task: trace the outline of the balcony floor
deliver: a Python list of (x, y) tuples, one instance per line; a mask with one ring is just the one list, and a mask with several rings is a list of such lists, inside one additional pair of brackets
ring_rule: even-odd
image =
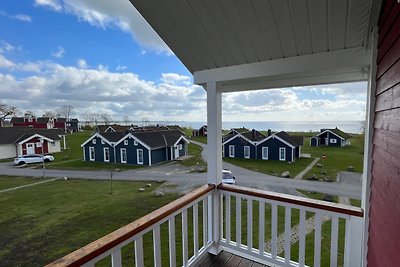
[(209, 253), (197, 266), (206, 267), (212, 266), (213, 267), (218, 267), (222, 266), (227, 267), (267, 267), (267, 266), (238, 256), (225, 251), (221, 251), (218, 255), (213, 255)]

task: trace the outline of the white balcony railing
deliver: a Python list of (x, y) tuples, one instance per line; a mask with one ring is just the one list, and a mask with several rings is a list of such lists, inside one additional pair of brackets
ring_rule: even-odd
[[(97, 263), (115, 267), (122, 266), (122, 262), (129, 261), (136, 266), (195, 266), (207, 252), (217, 253), (222, 250), (271, 266), (306, 266), (306, 249), (313, 250), (313, 262), (309, 265), (320, 266), (322, 254), (326, 258), (326, 248), (321, 252), (321, 242), (329, 241), (329, 252), (330, 266), (337, 266), (339, 262), (346, 266), (361, 266), (361, 254), (362, 218), (363, 214), (362, 209), (275, 193), (241, 187), (224, 185), (205, 185), (200, 188), (171, 203), (52, 263), (47, 266), (93, 266)], [(326, 238), (326, 231), (321, 230), (330, 221), (330, 235)], [(344, 250), (340, 248), (341, 233), (344, 228)], [(311, 235), (314, 231), (314, 239), (311, 246), (307, 241)], [(127, 247), (134, 244), (134, 257)], [(292, 246), (298, 251), (298, 257), (293, 257)]]

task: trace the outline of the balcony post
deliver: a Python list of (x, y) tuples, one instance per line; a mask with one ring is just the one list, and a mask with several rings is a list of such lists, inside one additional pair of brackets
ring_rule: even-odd
[(362, 266), (363, 258), (362, 260), (363, 237), (363, 218), (356, 216), (351, 216), (346, 225), (345, 240), (344, 262), (344, 266), (353, 266), (358, 267)]
[[(217, 92), (217, 85), (215, 81), (207, 82), (207, 150), (207, 167), (208, 171), (207, 176), (207, 180), (208, 184), (212, 184), (219, 185), (222, 181), (222, 122), (221, 99), (221, 92)], [(214, 244), (210, 249), (210, 253), (217, 254), (221, 251), (219, 244), (220, 236), (221, 206), (219, 192), (216, 189), (211, 196), (211, 201), (209, 201), (208, 214), (208, 220), (209, 240)]]

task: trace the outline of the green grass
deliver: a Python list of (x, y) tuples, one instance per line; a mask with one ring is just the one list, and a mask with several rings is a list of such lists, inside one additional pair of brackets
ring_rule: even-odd
[(312, 161), (312, 159), (303, 158), (297, 159), (295, 163), (290, 163), (282, 161), (268, 160), (243, 159), (232, 158), (224, 158), (224, 161), (247, 169), (263, 173), (272, 175), (279, 176), (285, 171), (290, 171), (290, 177), (294, 177), (308, 166)]
[(12, 188), (19, 186), (30, 184), (43, 181), (43, 178), (37, 178), (32, 177), (21, 179), (17, 177), (12, 177), (0, 176), (0, 190), (2, 190)]
[[(84, 161), (81, 159), (74, 159), (76, 160), (71, 160), (65, 161), (48, 163), (46, 164), (46, 168), (51, 169), (68, 169), (91, 170), (114, 170), (119, 169), (123, 170), (132, 169), (143, 168), (143, 166), (134, 165), (128, 164), (118, 164), (98, 162), (94, 162)], [(37, 165), (37, 168), (41, 168), (41, 165)]]
[(189, 138), (192, 140), (206, 144), (207, 144), (207, 137), (205, 136), (196, 136)]
[(336, 181), (337, 172), (346, 171), (348, 166), (353, 166), (355, 172), (362, 173), (363, 169), (363, 161), (364, 139), (364, 135), (354, 135), (354, 137), (350, 139), (351, 145), (344, 147), (330, 147), (326, 146), (318, 147), (310, 147), (309, 137), (305, 140), (305, 144), (302, 149), (302, 153), (309, 153), (313, 157), (322, 157), (322, 155), (326, 155), (326, 160), (320, 159), (318, 163), (323, 164), (327, 174), (321, 174), (322, 168), (315, 166), (302, 178), (306, 179), (310, 177), (314, 174), (319, 178), (322, 178), (326, 176), (335, 181)]
[(83, 132), (79, 132), (71, 134), (66, 135), (66, 141), (67, 149), (63, 151), (58, 153), (54, 153), (55, 162), (65, 161), (70, 160), (79, 159), (83, 159), (83, 151), (81, 147), (81, 144), (85, 142), (92, 134), (94, 132), (88, 131), (81, 131)]
[(181, 164), (185, 166), (196, 166), (196, 169), (203, 172), (206, 171), (206, 164), (202, 159), (201, 154), (202, 150), (201, 146), (192, 143), (188, 145), (188, 155), (192, 157), (189, 158), (178, 162)]
[[(131, 222), (168, 203), (177, 198), (177, 194), (168, 194), (163, 197), (153, 197), (148, 189), (140, 194), (137, 189), (144, 186), (149, 182), (113, 182), (113, 195), (110, 194), (110, 181), (60, 180), (39, 185), (0, 194), (0, 261), (2, 266), (41, 266), (67, 254), (112, 231)], [(14, 187), (16, 179), (22, 183), (31, 183), (33, 178), (19, 177), (2, 177), (2, 186)]]

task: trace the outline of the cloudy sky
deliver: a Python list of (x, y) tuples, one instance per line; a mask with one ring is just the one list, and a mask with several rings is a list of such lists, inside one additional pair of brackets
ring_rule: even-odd
[[(127, 0), (34, 0), (30, 1), (0, 0), (0, 101), (18, 107), (21, 112), (29, 110), (40, 116), (46, 111), (55, 109), (64, 105), (74, 106), (75, 116), (81, 118), (86, 113), (102, 113), (119, 120), (126, 116), (131, 120), (139, 121), (144, 118), (161, 121), (183, 121), (206, 122), (206, 94), (202, 88), (193, 84), (192, 76)], [(310, 87), (289, 88), (228, 94), (223, 94), (223, 121), (253, 120), (258, 121), (321, 121), (321, 117), (334, 121), (363, 121), (366, 98), (366, 83), (352, 83)]]

